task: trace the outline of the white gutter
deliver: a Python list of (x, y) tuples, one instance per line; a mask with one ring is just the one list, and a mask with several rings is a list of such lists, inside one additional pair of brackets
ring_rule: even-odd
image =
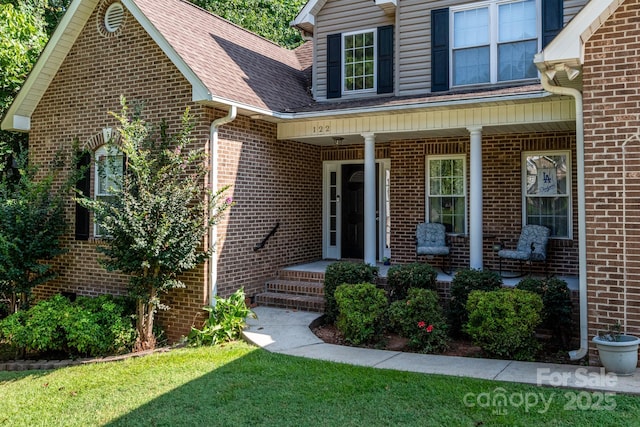
[[(231, 104), (227, 115), (213, 121), (210, 126), (210, 133), (209, 178), (211, 193), (214, 195), (218, 188), (217, 170), (218, 164), (218, 131), (219, 127), (235, 120), (237, 113), (237, 107)], [(217, 260), (218, 262), (217, 252), (214, 247), (217, 239), (217, 226), (213, 225), (209, 231), (209, 244), (211, 251), (209, 266), (210, 298), (209, 304), (214, 306), (216, 301), (215, 297), (217, 294)]]
[(576, 119), (576, 147), (577, 169), (578, 217), (579, 273), (580, 349), (569, 351), (570, 360), (577, 360), (586, 356), (588, 349), (587, 300), (587, 289), (586, 278), (587, 274), (586, 261), (586, 226), (585, 203), (584, 155), (584, 127), (583, 104), (582, 93), (577, 89), (552, 85), (548, 76), (545, 71), (540, 71), (541, 82), (544, 89), (554, 94), (571, 96), (575, 99)]

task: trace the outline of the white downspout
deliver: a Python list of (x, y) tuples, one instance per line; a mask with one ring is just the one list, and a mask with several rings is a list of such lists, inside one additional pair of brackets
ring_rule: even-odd
[[(218, 169), (218, 131), (219, 127), (231, 122), (236, 118), (237, 112), (237, 107), (232, 105), (227, 115), (213, 121), (210, 126), (210, 145), (209, 150), (210, 154), (209, 175), (210, 189), (213, 195), (218, 190)], [(217, 294), (217, 251), (212, 249), (209, 261), (209, 272), (210, 292), (209, 305), (215, 305), (215, 297)], [(209, 246), (213, 249), (217, 238), (217, 226), (215, 225), (209, 229)]]
[(571, 96), (575, 99), (576, 117), (576, 147), (577, 169), (578, 219), (579, 271), (579, 289), (580, 349), (569, 351), (570, 360), (577, 360), (585, 357), (588, 351), (587, 297), (587, 293), (586, 242), (585, 188), (584, 169), (584, 130), (583, 99), (582, 94), (578, 89), (556, 86), (551, 84), (549, 78), (545, 72), (541, 71), (541, 82), (544, 89), (551, 93)]

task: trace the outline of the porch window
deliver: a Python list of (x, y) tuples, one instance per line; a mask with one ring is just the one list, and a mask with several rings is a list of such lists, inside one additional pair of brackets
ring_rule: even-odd
[(447, 232), (465, 234), (466, 214), (466, 168), (464, 155), (461, 156), (428, 156), (427, 161), (427, 181), (426, 185), (427, 191), (427, 204), (426, 209), (428, 222), (440, 223), (444, 224)]
[[(94, 195), (96, 200), (107, 200), (112, 197), (113, 191), (121, 188), (122, 179), (124, 168), (124, 155), (118, 148), (106, 145), (99, 148), (95, 154), (95, 191)], [(98, 223), (94, 221), (94, 235), (99, 238), (105, 234)]]
[(537, 77), (537, 72), (532, 59), (539, 49), (539, 17), (537, 0), (508, 1), (492, 0), (470, 7), (451, 8), (451, 17), (453, 24), (451, 50), (451, 59), (452, 81), (454, 86), (532, 79)]
[(542, 225), (550, 228), (552, 237), (563, 238), (571, 238), (571, 175), (570, 152), (529, 152), (523, 153), (523, 220), (525, 224)]

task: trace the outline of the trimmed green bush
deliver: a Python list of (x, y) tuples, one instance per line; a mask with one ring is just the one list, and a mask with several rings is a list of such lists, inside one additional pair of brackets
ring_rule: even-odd
[(446, 350), (448, 337), (447, 332), (448, 328), (436, 292), (430, 289), (410, 288), (406, 299), (392, 302), (389, 308), (388, 314), (390, 329), (409, 339), (409, 347), (425, 353), (437, 353)]
[(204, 307), (205, 311), (209, 312), (209, 318), (205, 321), (202, 329), (192, 328), (188, 338), (189, 343), (194, 346), (205, 345), (214, 345), (221, 342), (226, 342), (240, 339), (242, 331), (246, 325), (246, 317), (256, 318), (256, 316), (246, 304), (245, 294), (242, 287), (226, 299), (216, 296), (216, 305)]
[(519, 360), (533, 360), (540, 347), (535, 338), (535, 329), (541, 322), (542, 298), (534, 293), (518, 289), (501, 289), (493, 291), (472, 291), (468, 298), (467, 307), (469, 314), (469, 320), (465, 327), (465, 331), (471, 336), (475, 344), (480, 346), (485, 352), (495, 357)]
[(470, 269), (464, 269), (458, 271), (455, 275), (451, 284), (448, 314), (451, 336), (459, 336), (462, 331), (463, 326), (468, 320), (467, 303), (467, 299), (470, 293), (475, 290), (490, 291), (500, 289), (502, 285), (502, 278), (495, 272)]
[(378, 268), (362, 263), (357, 263), (343, 261), (334, 263), (327, 267), (325, 274), (324, 285), (326, 322), (333, 323), (337, 319), (338, 313), (338, 309), (334, 294), (338, 286), (345, 284), (370, 283), (375, 283), (378, 273)]
[(106, 295), (95, 298), (80, 297), (73, 303), (61, 295), (56, 295), (51, 298), (40, 302), (28, 310), (18, 312), (0, 321), (0, 337), (19, 351), (34, 352), (62, 352), (69, 355), (96, 356), (129, 352), (135, 341), (136, 335), (132, 320), (132, 312), (128, 311), (123, 300)]
[(572, 317), (572, 304), (570, 291), (566, 282), (557, 278), (538, 279), (530, 278), (525, 278), (516, 285), (516, 288), (536, 293), (542, 297), (543, 304), (542, 319), (541, 327), (550, 330), (555, 338), (566, 344), (569, 339), (573, 322)]
[(387, 278), (388, 287), (391, 300), (398, 300), (406, 298), (409, 288), (419, 288), (436, 290), (436, 285), (437, 271), (431, 265), (424, 263), (410, 263), (412, 264), (394, 266), (389, 269)]
[(388, 301), (384, 291), (369, 283), (360, 283), (358, 284), (345, 284), (338, 286), (335, 292), (335, 297), (339, 312), (336, 325), (339, 331), (343, 334), (346, 341), (355, 345), (373, 341), (380, 335), (384, 328)]

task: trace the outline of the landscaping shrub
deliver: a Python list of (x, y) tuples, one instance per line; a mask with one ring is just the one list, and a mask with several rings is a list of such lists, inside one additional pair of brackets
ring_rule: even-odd
[(384, 327), (388, 301), (384, 291), (369, 283), (360, 283), (358, 284), (342, 284), (335, 290), (335, 297), (339, 312), (336, 326), (343, 335), (346, 341), (356, 345), (374, 340), (382, 331)]
[(536, 293), (542, 297), (543, 304), (542, 319), (541, 327), (550, 330), (555, 338), (566, 344), (571, 334), (572, 320), (572, 307), (571, 294), (566, 282), (557, 278), (538, 279), (530, 278), (525, 278), (516, 285), (516, 288)]
[(392, 266), (388, 271), (387, 280), (391, 300), (398, 300), (406, 298), (409, 288), (419, 288), (436, 290), (436, 285), (437, 271), (431, 265), (424, 263), (412, 263), (412, 264)]
[(475, 344), (491, 355), (497, 357), (519, 360), (532, 360), (540, 347), (534, 336), (535, 329), (541, 321), (542, 301), (541, 297), (534, 293), (518, 289), (501, 289), (493, 291), (472, 291), (468, 298), (467, 307), (469, 314), (469, 320), (465, 328), (466, 332), (471, 336)]
[(452, 336), (458, 336), (462, 331), (463, 325), (468, 321), (467, 303), (467, 299), (470, 293), (475, 290), (488, 291), (499, 289), (502, 285), (502, 278), (495, 272), (470, 269), (458, 270), (453, 279), (451, 285), (448, 313), (450, 332)]
[(18, 350), (29, 352), (62, 352), (69, 355), (79, 355), (94, 356), (123, 353), (130, 350), (136, 338), (131, 316), (122, 301), (110, 296), (102, 296), (95, 298), (80, 297), (73, 303), (59, 294), (49, 299), (40, 302), (28, 310), (18, 312), (0, 321), (0, 338)]
[(256, 318), (256, 315), (246, 306), (244, 289), (240, 288), (227, 299), (216, 296), (216, 302), (215, 306), (203, 307), (209, 314), (209, 318), (205, 321), (202, 329), (192, 328), (188, 338), (189, 343), (196, 346), (203, 345), (214, 345), (220, 342), (224, 342), (236, 340), (240, 338), (243, 329), (246, 325), (246, 317)]
[(404, 337), (409, 339), (408, 345), (412, 348), (425, 353), (435, 353), (444, 351), (447, 347), (447, 325), (436, 292), (430, 289), (410, 288), (406, 299), (392, 302), (389, 308), (389, 325), (392, 330), (399, 333)]
[(338, 286), (345, 284), (370, 283), (375, 283), (378, 273), (378, 268), (363, 263), (343, 262), (345, 261), (332, 264), (326, 269), (324, 283), (325, 305), (326, 322), (331, 323), (337, 319), (338, 313), (338, 309), (334, 294)]

